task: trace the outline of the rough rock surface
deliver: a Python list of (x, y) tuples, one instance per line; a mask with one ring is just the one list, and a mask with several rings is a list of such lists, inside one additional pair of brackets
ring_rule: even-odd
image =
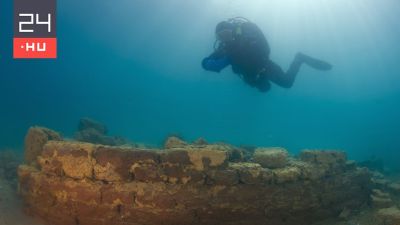
[(383, 192), (382, 190), (378, 189), (374, 189), (372, 190), (371, 199), (372, 203), (375, 208), (388, 208), (394, 205), (389, 193)]
[(164, 148), (167, 149), (177, 148), (182, 147), (184, 147), (188, 144), (179, 138), (175, 136), (171, 136), (167, 138), (164, 144)]
[(43, 148), (43, 147), (47, 141), (54, 140), (62, 140), (62, 138), (60, 134), (56, 132), (46, 128), (36, 126), (34, 127), (29, 128), (28, 132), (25, 138), (25, 160), (27, 164), (33, 163), (36, 162), (36, 158), (40, 155)]
[(347, 159), (345, 152), (337, 151), (323, 151), (307, 150), (303, 150), (300, 155), (300, 159), (303, 161), (307, 162), (320, 164), (325, 165), (330, 165), (328, 166), (335, 165), (344, 163), (348, 160)]
[(390, 208), (385, 208), (378, 211), (377, 216), (381, 219), (382, 219), (384, 225), (399, 225), (400, 223), (400, 210), (396, 207), (392, 207)]
[(201, 137), (199, 138), (192, 143), (195, 145), (206, 145), (209, 143), (203, 138)]
[[(345, 160), (330, 162), (331, 167), (322, 167), (314, 162), (291, 161), (286, 167), (275, 169), (264, 168), (260, 164), (252, 162), (230, 162), (231, 148), (227, 145), (190, 145), (164, 150), (153, 150), (124, 148), (73, 142), (49, 141), (44, 147), (38, 160), (40, 168), (24, 165), (20, 166), (18, 172), (19, 176), (20, 192), (27, 206), (28, 212), (44, 219), (51, 225), (184, 225), (206, 224), (240, 225), (305, 225), (317, 220), (338, 216), (346, 208), (357, 208), (369, 201), (370, 191), (370, 173), (366, 170), (355, 167), (347, 168)], [(318, 153), (314, 153), (316, 157), (320, 157)]]
[(254, 161), (264, 167), (273, 169), (276, 168), (282, 168), (286, 166), (288, 159), (288, 151), (282, 148), (257, 148), (254, 153)]

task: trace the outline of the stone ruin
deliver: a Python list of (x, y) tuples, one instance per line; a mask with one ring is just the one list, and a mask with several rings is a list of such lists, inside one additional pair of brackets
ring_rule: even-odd
[[(308, 225), (316, 221), (337, 217), (345, 209), (359, 208), (368, 203), (371, 192), (369, 170), (362, 168), (358, 168), (354, 162), (347, 160), (344, 152), (334, 151), (302, 151), (298, 158), (290, 158), (286, 150), (279, 148), (256, 148), (250, 161), (243, 158), (244, 150), (225, 144), (209, 144), (203, 140), (190, 145), (176, 138), (168, 139), (164, 149), (143, 149), (128, 147), (115, 147), (79, 142), (56, 140), (43, 141), (41, 137), (39, 142), (26, 142), (26, 150), (35, 149), (36, 158), (19, 167), (19, 191), (26, 204), (26, 211), (30, 214), (41, 218), (51, 225), (213, 225)], [(43, 128), (36, 127), (29, 130), (26, 140), (35, 140), (34, 136)]]

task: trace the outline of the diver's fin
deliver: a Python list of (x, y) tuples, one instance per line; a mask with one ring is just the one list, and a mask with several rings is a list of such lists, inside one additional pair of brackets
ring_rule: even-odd
[(297, 59), (313, 68), (318, 70), (327, 71), (332, 69), (332, 65), (327, 62), (317, 59), (311, 57), (302, 53), (298, 53), (296, 57), (297, 57)]

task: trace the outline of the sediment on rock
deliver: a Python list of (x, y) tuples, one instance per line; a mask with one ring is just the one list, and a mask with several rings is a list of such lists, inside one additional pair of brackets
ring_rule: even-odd
[(167, 145), (168, 149), (155, 150), (115, 147), (85, 143), (58, 141), (48, 141), (42, 148), (37, 159), (39, 166), (21, 165), (18, 170), (19, 176), (20, 192), (26, 203), (29, 212), (46, 220), (53, 225), (150, 225), (225, 224), (278, 225), (282, 224), (295, 225), (308, 224), (312, 221), (338, 216), (345, 208), (356, 208), (368, 202), (371, 193), (370, 182), (370, 175), (367, 170), (348, 166), (342, 153), (306, 152), (302, 161), (294, 159), (284, 161), (278, 168), (267, 168), (255, 162), (245, 161), (231, 156), (238, 154), (236, 149), (228, 145), (218, 144), (197, 143), (193, 145), (181, 142)]
[(384, 225), (396, 225), (400, 224), (400, 209), (399, 209), (396, 207), (392, 207), (388, 208), (380, 209), (377, 213), (377, 217), (382, 221)]
[(285, 167), (288, 161), (288, 153), (286, 149), (280, 148), (257, 148), (253, 156), (255, 162), (259, 163), (262, 166), (266, 168), (270, 168), (272, 169), (277, 168), (281, 168)]
[(48, 141), (53, 140), (62, 140), (62, 138), (60, 134), (52, 130), (42, 127), (35, 126), (30, 128), (29, 129), (27, 134), (25, 137), (25, 162), (28, 164), (34, 163), (36, 162), (36, 158), (41, 155), (41, 150), (42, 152), (43, 147)]

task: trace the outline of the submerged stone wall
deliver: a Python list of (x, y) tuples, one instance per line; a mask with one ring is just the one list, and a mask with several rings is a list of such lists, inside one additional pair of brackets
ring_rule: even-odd
[[(164, 150), (151, 150), (113, 147), (84, 143), (60, 141), (47, 141), (37, 159), (37, 165), (20, 165), (19, 172), (20, 192), (26, 203), (27, 212), (45, 219), (50, 225), (152, 225), (227, 224), (272, 225), (289, 224), (304, 225), (322, 219), (338, 216), (343, 209), (359, 207), (367, 202), (371, 191), (369, 186), (370, 178), (368, 171), (356, 167), (354, 163), (346, 161), (346, 155), (342, 152), (303, 151), (298, 159), (288, 159), (280, 166), (275, 162), (272, 169), (268, 169), (268, 154), (263, 154), (262, 151), (274, 152), (270, 149), (257, 149), (257, 162), (241, 162), (236, 149), (227, 145), (182, 145)], [(281, 161), (287, 154), (282, 154), (282, 149), (278, 149), (278, 153), (272, 156)]]

